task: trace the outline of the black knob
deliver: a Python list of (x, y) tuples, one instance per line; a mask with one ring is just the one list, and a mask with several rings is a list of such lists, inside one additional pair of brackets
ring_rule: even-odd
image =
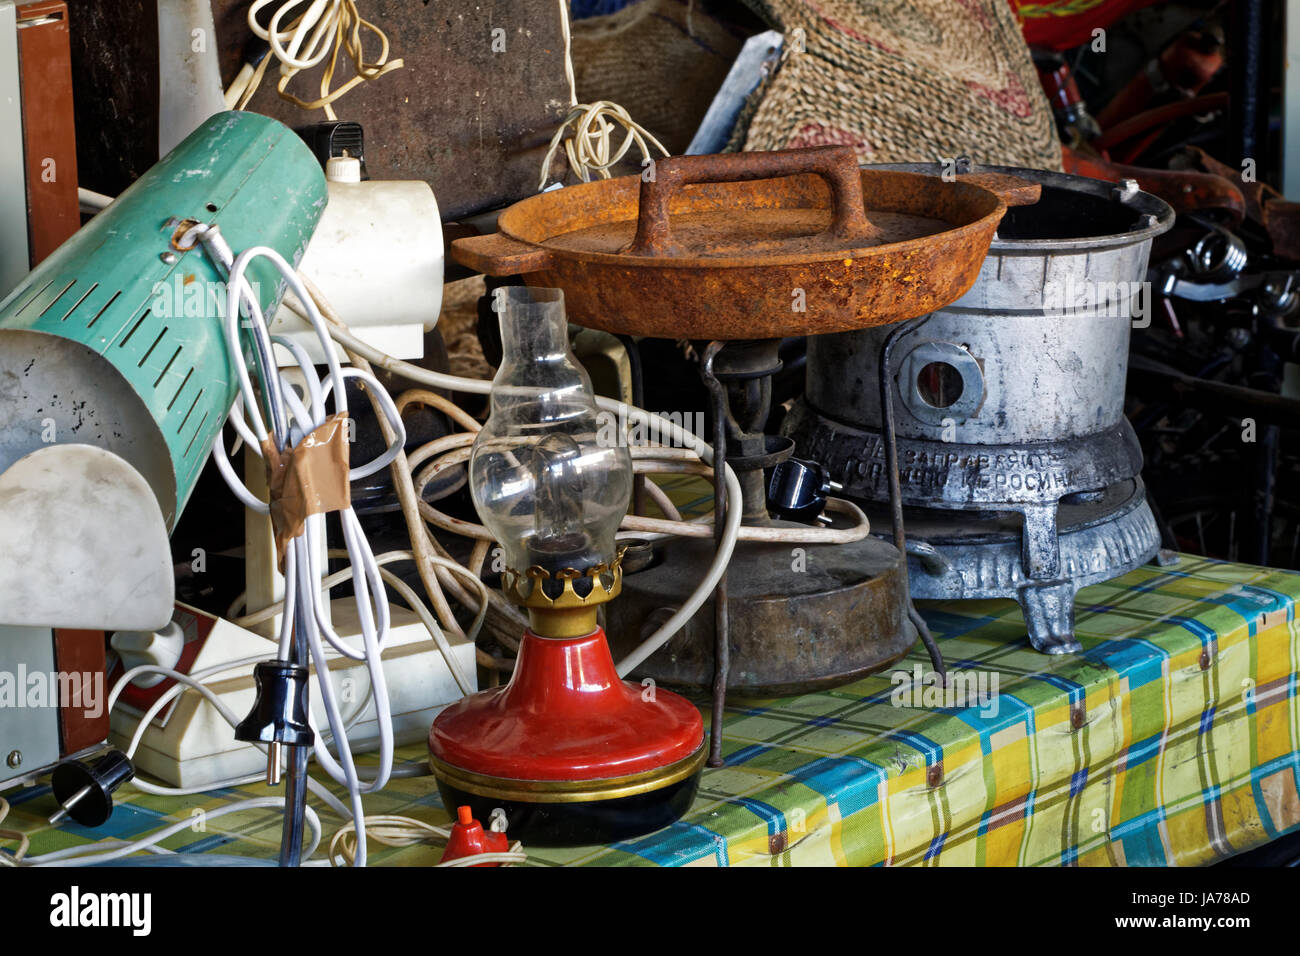
[(49, 820), (55, 824), (66, 815), (78, 823), (88, 827), (99, 827), (111, 817), (114, 805), (112, 794), (123, 783), (134, 777), (134, 768), (127, 755), (113, 748), (92, 763), (75, 760), (66, 761), (54, 769), (51, 780), (52, 790), (61, 807)]

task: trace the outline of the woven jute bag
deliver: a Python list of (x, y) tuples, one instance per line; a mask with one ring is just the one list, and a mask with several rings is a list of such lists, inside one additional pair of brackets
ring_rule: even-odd
[(749, 151), (836, 144), (853, 145), (863, 162), (934, 162), (965, 155), (978, 162), (1060, 170), (1060, 147), (1051, 112), (1010, 6), (1001, 0), (745, 0), (752, 8), (786, 35), (780, 68), (753, 96), (731, 141)]

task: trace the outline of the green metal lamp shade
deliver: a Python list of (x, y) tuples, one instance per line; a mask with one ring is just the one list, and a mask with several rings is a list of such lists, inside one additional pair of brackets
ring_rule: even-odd
[[(222, 333), (223, 278), (201, 247), (181, 252), (172, 247), (171, 219), (216, 223), (235, 252), (254, 245), (269, 245), (294, 264), (301, 258), (327, 202), (324, 175), (310, 150), (292, 131), (274, 120), (252, 113), (228, 112), (212, 117), (31, 273), (0, 305), (0, 472), (25, 455), (54, 443), (84, 443), (110, 450), (135, 467), (154, 489), (167, 529), (174, 527), (237, 392)], [(284, 284), (266, 262), (258, 262), (248, 272), (265, 314), (275, 312)]]

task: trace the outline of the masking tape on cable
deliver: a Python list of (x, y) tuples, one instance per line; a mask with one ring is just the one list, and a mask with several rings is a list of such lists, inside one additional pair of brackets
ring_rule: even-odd
[(295, 445), (279, 452), (271, 438), (262, 442), (263, 459), (266, 463), (270, 512), (275, 540), (279, 567), (283, 573), (288, 542), (303, 532), (306, 520), (311, 515), (343, 510), (350, 506), (349, 457), (346, 412), (332, 415)]

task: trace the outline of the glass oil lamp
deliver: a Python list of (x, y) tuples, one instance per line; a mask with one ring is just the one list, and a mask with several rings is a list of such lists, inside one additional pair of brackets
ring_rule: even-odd
[(475, 440), (469, 465), (471, 494), (484, 525), (494, 534), (504, 554), (502, 590), (530, 614), (512, 677), (506, 686), (476, 693), (446, 708), (434, 721), (429, 738), (432, 765), (445, 806), (470, 805), (479, 819), (488, 819), (497, 806), (506, 811), (510, 836), (538, 844), (577, 844), (613, 841), (657, 829), (682, 816), (693, 799), (705, 756), (702, 719), (693, 704), (670, 692), (624, 681), (618, 675), (597, 616), (599, 605), (619, 595), (623, 570), (614, 535), (629, 503), (633, 476), (629, 449), (602, 429), (590, 382), (569, 349), (561, 290), (505, 286), (495, 292), (504, 356), (492, 386), (490, 416)]

